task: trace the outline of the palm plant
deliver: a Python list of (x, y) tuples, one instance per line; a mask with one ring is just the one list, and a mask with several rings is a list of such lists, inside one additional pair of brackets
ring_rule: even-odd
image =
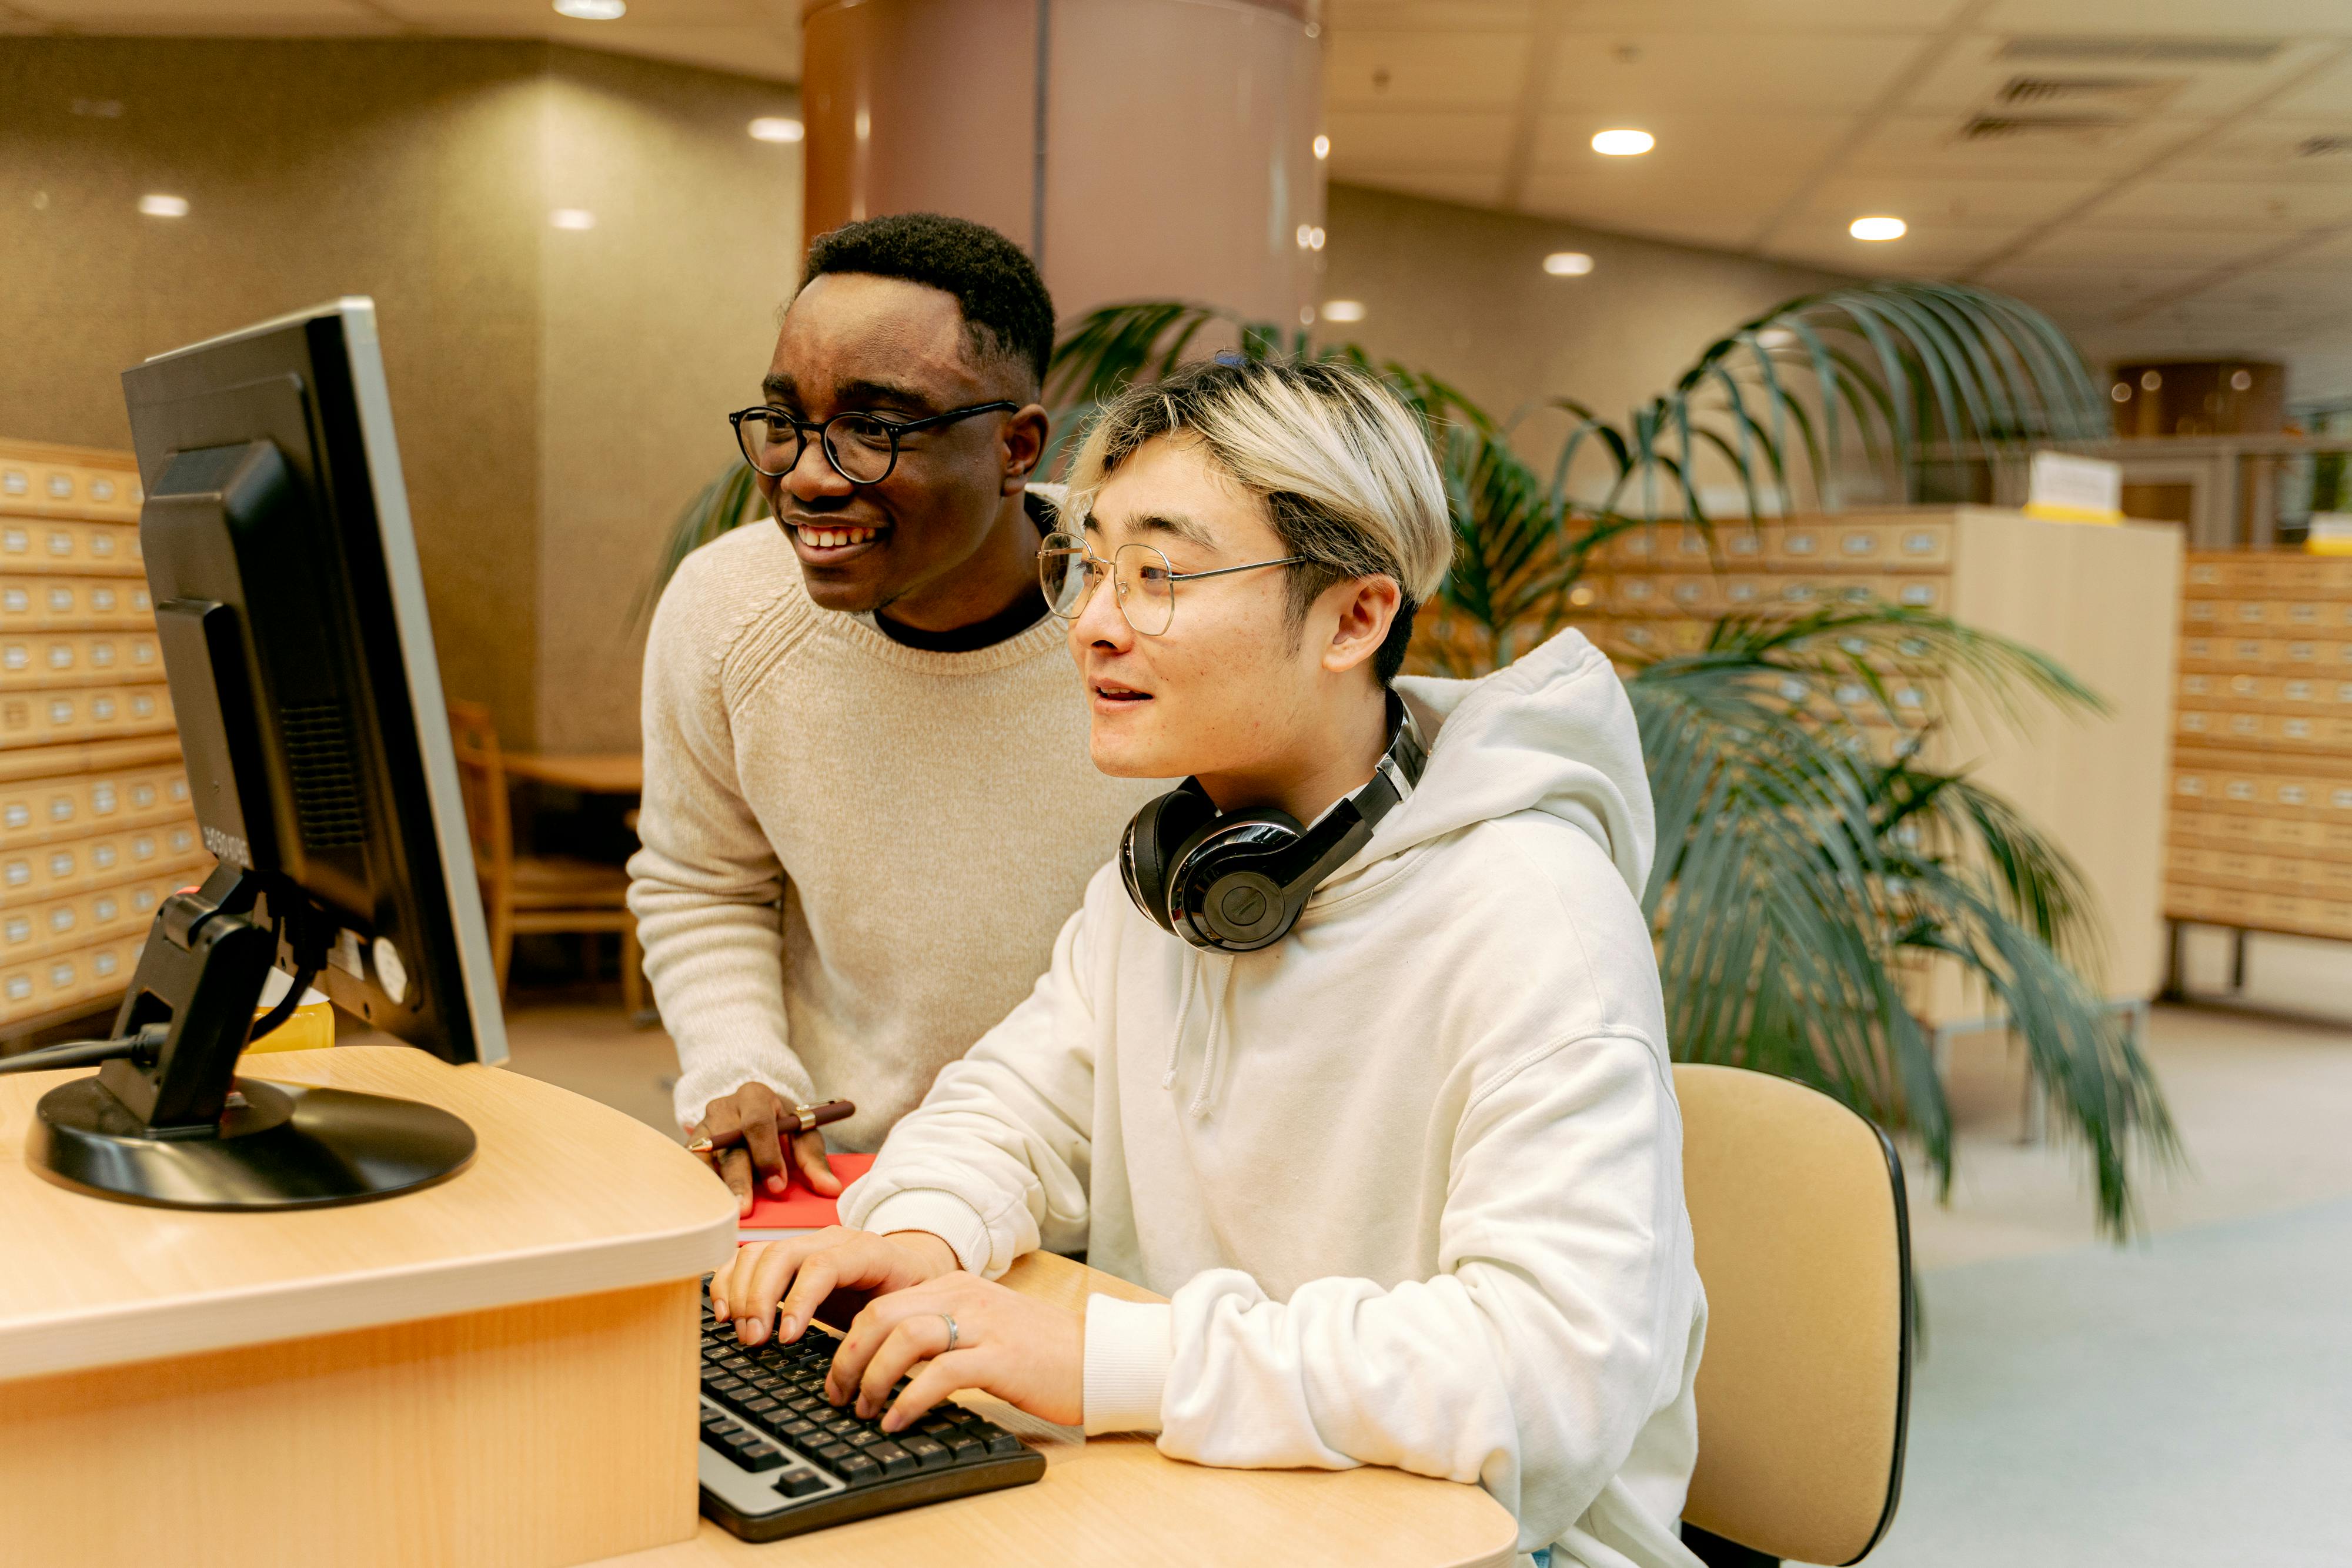
[[(1941, 713), (1898, 703), (1897, 691), (1940, 690), (1942, 701), (2014, 718), (2026, 700), (2091, 713), (2100, 700), (2042, 654), (1925, 612), (1874, 604), (1781, 620), (1725, 619), (1697, 653), (1637, 662), (1627, 677), (1656, 806), (1659, 853), (1643, 904), (1654, 927), (1675, 1055), (1789, 1075), (1916, 1134), (1943, 1187), (1953, 1168), (1949, 1106), (1907, 997), (1924, 963), (1954, 962), (1992, 995), (2027, 1044), (2030, 1071), (2091, 1152), (2099, 1218), (2116, 1235), (2129, 1228), (2133, 1154), (2172, 1155), (2171, 1124), (2147, 1066), (2081, 971), (2095, 959), (2095, 928), (2079, 872), (2007, 803), (1966, 778), (1920, 762)], [(1416, 667), (1466, 675), (1502, 666), (1571, 621), (1593, 552), (1617, 534), (1667, 519), (1717, 528), (1699, 501), (1703, 469), (1725, 472), (1741, 487), (1748, 520), (1811, 503), (1832, 508), (1858, 483), (1908, 499), (1926, 460), (1997, 461), (2032, 441), (2096, 435), (2107, 417), (2081, 360), (2054, 327), (2021, 304), (1970, 287), (1883, 283), (1804, 297), (1770, 309), (1712, 343), (1671, 390), (1615, 422), (1559, 398), (1499, 422), (1454, 386), (1423, 371), (1205, 306), (1160, 300), (1104, 308), (1080, 319), (1057, 346), (1047, 391), (1059, 406), (1052, 473), (1097, 403), (1133, 380), (1159, 378), (1203, 351), (1345, 358), (1385, 377), (1427, 419), (1448, 488), (1457, 546), (1452, 571), (1415, 632)], [(750, 471), (737, 465), (681, 514), (646, 603), (686, 553), (747, 516)], [(1546, 476), (1515, 444), (1534, 420), (1568, 417)]]

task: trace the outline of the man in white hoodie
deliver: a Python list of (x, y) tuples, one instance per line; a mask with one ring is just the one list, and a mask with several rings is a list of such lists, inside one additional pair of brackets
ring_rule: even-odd
[[(1680, 1182), (1680, 1140), (1656, 971), (1637, 896), (1652, 858), (1653, 821), (1633, 715), (1609, 663), (1573, 632), (1484, 681), (1394, 680), (1415, 603), (1435, 591), (1451, 544), (1443, 485), (1417, 421), (1377, 380), (1337, 365), (1215, 364), (1125, 394), (1103, 413), (1076, 460), (1070, 512), (1085, 531), (1046, 541), (1045, 584), (1089, 693), (1093, 760), (1117, 777), (1192, 777), (1137, 817), (1119, 861), (1097, 873), (1032, 996), (940, 1076), (841, 1203), (845, 1228), (741, 1250), (710, 1287), (746, 1343), (796, 1338), (834, 1290), (874, 1291), (835, 1354), (827, 1394), (898, 1430), (956, 1389), (974, 1387), (1087, 1432), (1152, 1432), (1171, 1457), (1235, 1467), (1388, 1465), (1484, 1486), (1520, 1520), (1520, 1550), (1596, 1568), (1694, 1564), (1675, 1532), (1697, 1441), (1693, 1392), (1705, 1318)], [(1144, 1306), (1097, 1296), (1073, 1315), (992, 1283), (1022, 1252), (1060, 1249), (1173, 1299)]]

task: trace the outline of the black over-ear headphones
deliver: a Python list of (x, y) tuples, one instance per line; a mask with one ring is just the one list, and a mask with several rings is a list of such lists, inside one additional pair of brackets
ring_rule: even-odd
[(1388, 697), (1391, 741), (1368, 784), (1333, 806), (1310, 829), (1280, 809), (1267, 808), (1221, 814), (1195, 779), (1146, 804), (1127, 827), (1119, 853), (1123, 880), (1135, 904), (1155, 922), (1199, 949), (1238, 953), (1257, 950), (1276, 942), (1291, 929), (1316, 887), (1360, 849), (1383, 818), (1412, 792), (1426, 761), (1425, 748), (1409, 712), (1392, 691)]

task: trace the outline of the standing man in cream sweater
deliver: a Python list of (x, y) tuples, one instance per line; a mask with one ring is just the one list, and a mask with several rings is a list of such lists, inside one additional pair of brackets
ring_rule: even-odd
[(630, 898), (658, 1000), (681, 1057), (675, 1110), (748, 1210), (756, 1183), (781, 1193), (788, 1158), (818, 1192), (837, 1193), (820, 1132), (781, 1140), (779, 1115), (832, 1097), (856, 1100), (857, 1115), (832, 1130), (849, 1148), (872, 1149), (950, 1063), (1025, 994), (1149, 784), (1104, 777), (1088, 761), (1088, 709), (1037, 582), (1037, 551), (1053, 518), (1025, 487), (1048, 438), (1040, 395), (1055, 329), (1052, 303), (1030, 259), (992, 229), (919, 214), (853, 223), (815, 241), (755, 405), (731, 417), (772, 514), (693, 553), (664, 592), (648, 641), (643, 701), (646, 787)]

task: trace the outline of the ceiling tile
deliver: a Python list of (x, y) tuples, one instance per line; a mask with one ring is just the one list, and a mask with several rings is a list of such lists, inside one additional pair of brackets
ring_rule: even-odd
[[(2049, 115), (2095, 110), (2095, 103), (2053, 95), (2005, 103), (2000, 95), (2013, 82), (2030, 79), (2056, 86), (2116, 82), (2149, 82), (2156, 114), (2169, 118), (2214, 116), (2235, 111), (2269, 88), (2313, 64), (2328, 46), (2309, 40), (2290, 42), (2260, 62), (2176, 62), (2122, 59), (2081, 61), (2003, 56), (2011, 36), (1983, 31), (1968, 36), (1945, 55), (1905, 98), (1906, 112), (1927, 112)], [(2039, 25), (2030, 31), (2047, 36), (2065, 29)]]
[(225, 34), (278, 34), (288, 36), (393, 30), (395, 25), (383, 15), (346, 0), (11, 0), (11, 8), (35, 19), (76, 30), (112, 33)]
[(2200, 133), (2200, 121), (2149, 120), (2089, 140), (2037, 135), (1962, 141), (1963, 116), (1903, 113), (1877, 124), (1846, 159), (1843, 172), (1886, 172), (1960, 178), (2091, 178), (2125, 173)]
[(2343, 0), (2230, 0), (2225, 6), (2213, 0), (1998, 0), (1979, 24), (1987, 30), (2045, 36), (2064, 34), (2246, 38), (2267, 35), (2340, 33), (2346, 20)]
[(1582, 0), (1566, 14), (1566, 26), (1576, 32), (1804, 32), (1873, 34), (1930, 33), (1943, 26), (1966, 0)]
[(2276, 237), (2294, 231), (2352, 218), (2352, 183), (2273, 183), (2199, 180), (2148, 180), (2131, 184), (2099, 202), (2083, 215), (2082, 224), (2092, 228), (2126, 228), (2204, 224), (2265, 232)]
[(1322, 12), (1328, 36), (1337, 38), (1351, 33), (1381, 31), (1528, 31), (1532, 28), (1538, 0), (1328, 0)]
[(1918, 178), (1881, 173), (1842, 175), (1823, 181), (1806, 200), (1805, 212), (1849, 223), (1855, 216), (1874, 214), (1895, 214), (1916, 225), (1954, 228), (2011, 227), (2047, 220), (2101, 189), (2104, 183), (2091, 179), (1979, 179)]
[(1326, 100), (1334, 109), (1509, 108), (1519, 101), (1527, 71), (1528, 49), (1525, 38), (1507, 34), (1402, 32), (1333, 36), (1325, 51)]
[(2205, 268), (2240, 260), (2278, 243), (2279, 235), (2231, 226), (2178, 226), (2126, 230), (2071, 225), (2042, 235), (2017, 259), (2030, 266), (2091, 264), (2113, 267), (2137, 266)]
[(2258, 118), (2231, 127), (2200, 142), (2164, 167), (2166, 173), (2184, 178), (2246, 180), (2318, 184), (2352, 183), (2352, 152), (2315, 152), (2305, 151), (2315, 140), (2336, 139), (2352, 147), (2352, 100), (2347, 100), (2344, 112), (2330, 120)]
[(1646, 117), (1643, 126), (1657, 138), (1653, 152), (1632, 158), (1605, 156), (1591, 151), (1591, 136), (1613, 123), (1608, 116), (1587, 112), (1547, 114), (1538, 126), (1533, 158), (1538, 170), (1591, 172), (1595, 177), (1635, 183), (1662, 172), (1682, 177), (1699, 175), (1749, 183), (1776, 192), (1786, 192), (1848, 134), (1850, 122), (1844, 116), (1701, 112)]
[(1330, 165), (1333, 176), (1361, 181), (1388, 167), (1478, 165), (1499, 177), (1508, 151), (1512, 117), (1492, 112), (1392, 111), (1334, 111), (1326, 117), (1331, 142)]
[(1554, 110), (1591, 110), (1640, 124), (1644, 116), (1748, 110), (1800, 110), (1811, 114), (1857, 110), (1872, 101), (1921, 47), (1909, 37), (1728, 34), (1711, 32), (1689, 34), (1576, 35), (1559, 39), (1552, 62), (1546, 102)]

